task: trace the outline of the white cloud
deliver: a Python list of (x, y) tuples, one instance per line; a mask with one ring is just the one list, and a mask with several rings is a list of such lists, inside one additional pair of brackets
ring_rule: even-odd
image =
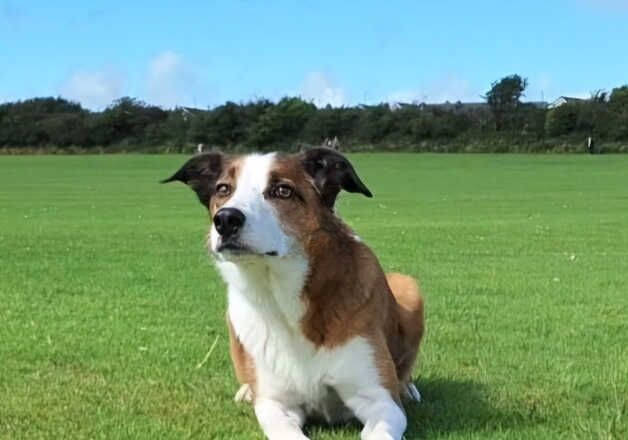
[(121, 96), (124, 82), (122, 76), (115, 72), (108, 70), (102, 71), (78, 71), (72, 74), (60, 87), (60, 94), (66, 98), (80, 102), (84, 107), (95, 109), (101, 109), (109, 105), (114, 100)]
[(346, 104), (346, 97), (343, 89), (337, 86), (331, 78), (323, 72), (309, 72), (306, 76), (301, 91), (301, 95), (303, 99), (311, 101), (318, 107), (323, 107), (329, 104), (333, 107), (339, 107)]
[(453, 76), (447, 76), (424, 86), (414, 89), (397, 90), (389, 94), (385, 101), (392, 103), (403, 102), (415, 102), (440, 103), (448, 101), (453, 102), (461, 101), (464, 102), (476, 102), (481, 100), (481, 93), (473, 88), (469, 81)]
[[(131, 92), (131, 96), (137, 96), (148, 103), (170, 108), (177, 106), (187, 106), (196, 104), (196, 94), (201, 93), (203, 99), (207, 96), (200, 89), (200, 85), (195, 72), (180, 55), (172, 51), (165, 51), (151, 59), (139, 88), (140, 93)], [(74, 72), (59, 88), (60, 95), (78, 102), (88, 108), (99, 110), (109, 105), (114, 100), (130, 92), (125, 86), (124, 78), (113, 69), (107, 70), (82, 70)]]
[(195, 100), (194, 92), (197, 84), (197, 79), (193, 70), (180, 55), (172, 51), (166, 51), (159, 54), (152, 59), (149, 65), (146, 80), (146, 92), (148, 102), (165, 107), (173, 107), (178, 106), (191, 105)]

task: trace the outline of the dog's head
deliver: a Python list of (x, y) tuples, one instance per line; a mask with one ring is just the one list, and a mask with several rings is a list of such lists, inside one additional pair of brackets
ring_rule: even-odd
[(275, 154), (231, 156), (216, 152), (197, 155), (184, 164), (175, 174), (162, 182), (180, 181), (191, 187), (196, 193), (201, 203), (209, 210), (213, 222), (210, 234), (210, 247), (214, 253), (227, 260), (233, 260), (246, 256), (284, 257), (303, 249), (304, 242), (315, 233), (330, 224), (337, 195), (342, 190), (362, 194), (371, 198), (371, 193), (358, 176), (350, 162), (338, 152), (325, 148), (315, 148), (301, 153), (290, 155)]

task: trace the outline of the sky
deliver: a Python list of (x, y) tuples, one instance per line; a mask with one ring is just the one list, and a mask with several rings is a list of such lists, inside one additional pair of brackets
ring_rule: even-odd
[(335, 106), (383, 102), (407, 102), (480, 101), (492, 82), (506, 75), (518, 73), (530, 80), (525, 99), (550, 101), (562, 95), (584, 97), (597, 90), (611, 88), (628, 83), (628, 0), (463, 0), (416, 1), (324, 0), (197, 0), (161, 1), (127, 0), (0, 0), (0, 102), (43, 96), (63, 96), (96, 111), (105, 107), (118, 97), (130, 96), (165, 107), (181, 106), (212, 107), (229, 100), (239, 102), (263, 97), (276, 100), (284, 96), (300, 96), (320, 106), (328, 104)]

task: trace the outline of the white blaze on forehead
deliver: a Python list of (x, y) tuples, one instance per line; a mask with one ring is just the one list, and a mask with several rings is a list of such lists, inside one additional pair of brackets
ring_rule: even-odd
[[(275, 253), (279, 256), (285, 256), (290, 252), (293, 240), (283, 232), (279, 218), (271, 202), (264, 197), (269, 184), (270, 173), (275, 163), (276, 157), (274, 153), (263, 155), (255, 154), (244, 157), (235, 186), (235, 191), (231, 198), (221, 208), (231, 207), (240, 210), (245, 216), (245, 222), (239, 236), (239, 241), (255, 252), (260, 254)], [(211, 236), (211, 242), (214, 251), (219, 238), (214, 226), (212, 227)]]
[(232, 203), (252, 203), (251, 197), (262, 195), (268, 184), (270, 171), (275, 161), (275, 153), (270, 153), (265, 155), (255, 154), (246, 156), (241, 167), (236, 185), (236, 192), (225, 206), (232, 206), (237, 207)]

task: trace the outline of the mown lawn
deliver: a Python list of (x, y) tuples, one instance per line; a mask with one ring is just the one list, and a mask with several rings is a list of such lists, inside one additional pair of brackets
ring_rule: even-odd
[[(375, 195), (374, 200), (346, 194), (339, 211), (377, 253), (386, 268), (419, 276), (427, 299), (428, 332), (416, 380), (425, 402), (408, 408), (410, 423), (407, 438), (485, 439), (627, 438), (628, 366), (628, 156), (572, 156), (360, 154), (352, 157), (361, 175)], [(224, 318), (225, 295), (203, 245), (209, 218), (191, 191), (181, 185), (158, 185), (157, 180), (170, 174), (186, 159), (182, 156), (76, 156), (0, 157), (0, 439), (53, 439), (262, 438), (250, 406), (232, 403), (236, 385), (231, 371)], [(332, 429), (311, 427), (312, 439), (358, 439), (359, 428), (352, 426)], [(214, 352), (202, 362), (214, 342)]]

